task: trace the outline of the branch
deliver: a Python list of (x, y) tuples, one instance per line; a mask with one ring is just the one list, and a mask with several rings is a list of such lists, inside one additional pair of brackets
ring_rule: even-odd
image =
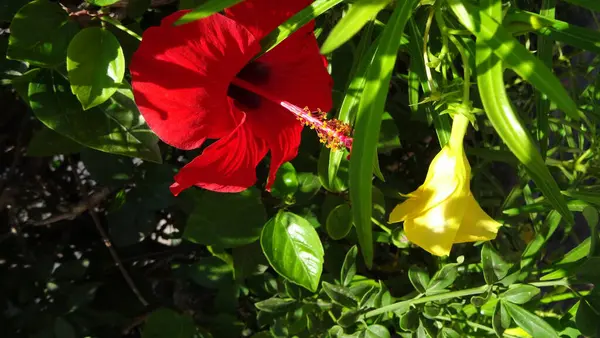
[(105, 187), (99, 190), (99, 191), (92, 194), (90, 196), (74, 205), (70, 206), (68, 211), (62, 214), (56, 215), (43, 220), (38, 221), (33, 223), (34, 226), (49, 225), (60, 221), (67, 220), (72, 220), (76, 218), (76, 217), (101, 203), (102, 201), (108, 197), (111, 191)]

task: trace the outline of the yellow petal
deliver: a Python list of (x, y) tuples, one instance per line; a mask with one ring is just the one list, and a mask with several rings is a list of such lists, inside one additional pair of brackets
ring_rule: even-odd
[(404, 221), (408, 215), (417, 211), (421, 209), (423, 205), (423, 200), (422, 200), (415, 196), (416, 197), (412, 197), (397, 205), (390, 214), (389, 219), (389, 223), (395, 223)]
[(466, 208), (462, 222), (454, 240), (454, 243), (482, 241), (490, 240), (496, 238), (498, 230), (501, 224), (493, 219), (485, 213), (474, 198), (471, 193), (464, 201)]
[(458, 194), (454, 194), (443, 202), (421, 214), (414, 218), (407, 218), (404, 223), (404, 229), (408, 240), (424, 249), (434, 255), (441, 256), (448, 255), (460, 226), (465, 212), (465, 205), (464, 200), (467, 196)]

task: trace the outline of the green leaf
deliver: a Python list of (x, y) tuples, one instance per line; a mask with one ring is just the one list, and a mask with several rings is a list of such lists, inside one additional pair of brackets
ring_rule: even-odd
[(337, 324), (345, 328), (349, 327), (356, 324), (363, 312), (360, 310), (353, 309), (343, 312), (342, 314), (337, 320)]
[[(348, 155), (346, 151), (333, 151), (328, 148), (323, 148), (318, 159), (318, 169), (319, 179), (323, 187), (330, 192), (338, 193), (346, 191), (348, 189), (349, 161), (343, 158)], [(339, 158), (335, 172), (330, 171), (336, 158)]]
[[(480, 36), (477, 40), (477, 51), (476, 55), (477, 71), (477, 83), (485, 112), (496, 131), (509, 148), (527, 169), (527, 171), (543, 194), (568, 222), (573, 223), (574, 219), (564, 199), (556, 182), (548, 169), (531, 136), (514, 110), (505, 89), (503, 77), (503, 66), (498, 57), (492, 53), (497, 46), (488, 44), (490, 38), (487, 33)], [(474, 23), (468, 11), (476, 10), (466, 3), (450, 0), (451, 7), (459, 18), (467, 21), (469, 30), (479, 27), (481, 23)], [(499, 26), (493, 18), (502, 17), (501, 6), (490, 6), (486, 10), (488, 14), (481, 12), (481, 17), (486, 19), (486, 25)], [(516, 57), (525, 63), (522, 65), (533, 65), (540, 62), (526, 50), (522, 52), (535, 59), (533, 64), (516, 54), (512, 57), (504, 56), (508, 58)], [(523, 47), (517, 42), (510, 42), (507, 46), (519, 50)], [(549, 81), (546, 75), (542, 80), (552, 84), (556, 79), (552, 73)], [(555, 100), (556, 98), (546, 92), (549, 98)], [(564, 90), (559, 82), (558, 86)], [(542, 65), (543, 69), (549, 70)]]
[(445, 289), (449, 286), (453, 284), (456, 279), (458, 275), (457, 264), (455, 263), (451, 263), (443, 266), (432, 278), (427, 287), (427, 293), (435, 292), (436, 291)]
[(207, 17), (213, 14), (221, 11), (238, 3), (243, 0), (208, 0), (188, 13), (184, 15), (178, 20), (173, 24), (176, 26), (184, 24)]
[(85, 110), (89, 109), (105, 102), (117, 91), (123, 79), (125, 72), (125, 60), (123, 51), (118, 40), (111, 32), (99, 27), (91, 27), (80, 31), (71, 41), (67, 50), (67, 70), (72, 92), (76, 95)]
[(85, 0), (89, 3), (93, 5), (100, 6), (100, 7), (107, 6), (114, 4), (120, 1), (121, 0)]
[(271, 266), (282, 276), (295, 283), (304, 287), (313, 292), (317, 290), (323, 266), (324, 251), (317, 232), (304, 218), (289, 212), (280, 211), (277, 215), (266, 223), (261, 233), (260, 240), (263, 251)]
[(540, 289), (532, 285), (522, 284), (511, 285), (511, 287), (500, 296), (507, 301), (516, 304), (525, 304), (540, 293)]
[(52, 67), (57, 66), (65, 62), (67, 47), (70, 41), (79, 29), (75, 21), (71, 21), (66, 11), (61, 8), (58, 3), (42, 0), (36, 0), (22, 7), (17, 13), (11, 23), (10, 30), (9, 44), (7, 54), (8, 59), (25, 61), (41, 67)]
[[(562, 85), (560, 81), (548, 67), (535, 57), (499, 23), (503, 19), (489, 7), (484, 10), (462, 0), (449, 0), (448, 4), (461, 23), (476, 36), (478, 42), (489, 47), (494, 54), (508, 67), (515, 71), (520, 76), (531, 83), (534, 87), (543, 93), (568, 115), (578, 121), (581, 117), (576, 104)], [(493, 65), (499, 63), (493, 59), (488, 61), (488, 66), (482, 69), (491, 69)], [(477, 57), (481, 61), (485, 59)]]
[(183, 237), (188, 240), (198, 244), (213, 245), (225, 248), (230, 248), (252, 243), (258, 239), (266, 219), (266, 213), (261, 198), (261, 192), (256, 188), (252, 187), (244, 191), (236, 194), (205, 191), (201, 192), (196, 202), (196, 206), (188, 218)]
[(209, 288), (219, 289), (222, 285), (229, 284), (233, 281), (233, 271), (232, 266), (228, 264), (220, 258), (213, 256), (203, 257), (198, 259), (192, 264), (185, 267), (185, 271), (188, 277), (196, 283), (204, 287)]
[(345, 238), (349, 233), (352, 227), (351, 210), (350, 206), (345, 203), (334, 208), (329, 214), (326, 221), (326, 229), (328, 234), (331, 238), (335, 240), (339, 240)]
[(353, 3), (342, 19), (336, 24), (323, 44), (321, 48), (321, 54), (328, 54), (352, 38), (355, 34), (359, 32), (366, 23), (376, 17), (377, 13), (386, 7), (390, 0), (360, 0)]
[(481, 260), (483, 268), (483, 273), (487, 284), (491, 285), (497, 282), (506, 276), (511, 266), (511, 265), (504, 260), (489, 243), (484, 243), (481, 253)]
[(323, 291), (327, 294), (332, 301), (344, 307), (352, 309), (357, 307), (359, 300), (351, 293), (349, 289), (345, 287), (332, 284), (326, 282), (322, 282)]
[(35, 132), (27, 147), (27, 156), (42, 157), (63, 154), (70, 154), (80, 152), (84, 147), (80, 144), (44, 126), (41, 129)]
[(296, 169), (294, 167), (290, 162), (286, 162), (281, 165), (276, 174), (271, 191), (272, 195), (278, 198), (283, 198), (289, 195), (295, 194), (298, 189), (299, 185)]
[(495, 307), (492, 320), (492, 326), (498, 338), (502, 338), (504, 331), (510, 327), (512, 321), (507, 311), (502, 302), (497, 301)]
[(541, 318), (519, 306), (509, 302), (502, 302), (511, 317), (516, 324), (532, 336), (538, 338), (559, 338), (559, 336), (551, 326)]
[(273, 313), (284, 313), (294, 308), (298, 302), (294, 299), (290, 298), (285, 298), (285, 299), (273, 297), (268, 299), (258, 302), (254, 304), (256, 308), (262, 311)]
[(373, 171), (373, 159), (376, 154), (380, 128), (391, 77), (395, 64), (397, 53), (405, 26), (409, 18), (417, 4), (418, 0), (407, 0), (397, 5), (380, 38), (370, 66), (366, 74), (367, 81), (362, 94), (355, 125), (353, 147), (350, 162), (350, 197), (353, 213), (353, 219), (356, 229), (359, 243), (366, 266), (371, 269), (373, 260), (372, 225), (371, 221), (372, 211), (372, 202), (371, 191)]
[[(297, 13), (261, 40), (262, 54), (267, 52), (276, 46), (297, 30), (341, 2), (343, 0), (316, 0), (307, 7)], [(213, 0), (217, 2), (222, 0)]]
[(135, 103), (131, 89), (125, 86), (117, 91), (108, 102), (84, 112), (81, 105), (75, 96), (70, 91), (69, 84), (63, 76), (52, 70), (44, 70), (30, 83), (28, 94), (31, 107), (37, 118), (49, 128), (84, 145), (104, 152), (129, 156), (160, 163), (162, 160), (157, 143), (158, 139), (148, 128)]
[(421, 294), (425, 293), (430, 282), (430, 278), (427, 271), (419, 267), (415, 266), (411, 266), (409, 269), (408, 274), (409, 279), (414, 288)]
[(54, 334), (56, 338), (76, 338), (76, 334), (75, 330), (71, 324), (67, 321), (61, 317), (57, 317), (54, 322)]
[(181, 315), (171, 309), (161, 308), (151, 313), (147, 318), (142, 333), (142, 338), (194, 338), (197, 330), (192, 318), (186, 315)]
[(417, 309), (413, 308), (408, 311), (400, 316), (399, 324), (400, 328), (406, 331), (415, 331), (418, 329), (419, 325), (419, 313)]
[(302, 172), (297, 174), (298, 184), (298, 190), (295, 196), (297, 204), (301, 204), (308, 203), (320, 190), (322, 185), (317, 175), (307, 172)]
[(556, 41), (560, 41), (573, 46), (596, 53), (600, 53), (600, 32), (582, 27), (534, 13), (518, 10), (511, 10), (505, 17), (504, 25), (509, 29), (514, 26), (519, 27), (529, 27), (528, 31), (532, 31), (542, 36)]
[(581, 262), (580, 261), (587, 256), (590, 250), (590, 238), (586, 238), (585, 240), (581, 242), (578, 246), (574, 248), (566, 254), (558, 261), (553, 264), (555, 270), (541, 277), (540, 280), (543, 281), (559, 279), (567, 276), (571, 274)]
[(565, 0), (566, 2), (582, 7), (592, 10), (600, 12), (600, 3), (595, 0)]
[(575, 322), (577, 327), (581, 332), (581, 334), (587, 337), (597, 337), (600, 333), (600, 295), (597, 288), (594, 288), (588, 295), (579, 301), (577, 311), (575, 315)]
[(268, 268), (268, 263), (262, 252), (262, 250), (259, 243), (256, 242), (251, 244), (234, 248), (233, 247), (232, 253), (234, 265), (234, 277), (237, 282), (242, 282), (247, 277), (254, 275), (259, 275), (265, 272)]
[(377, 324), (373, 324), (375, 325), (370, 325), (358, 336), (361, 338), (391, 338), (390, 334), (388, 330), (385, 326)]
[(354, 246), (350, 248), (346, 254), (341, 270), (340, 275), (340, 279), (342, 286), (349, 286), (352, 280), (356, 274), (356, 260), (358, 252), (358, 248), (355, 244)]

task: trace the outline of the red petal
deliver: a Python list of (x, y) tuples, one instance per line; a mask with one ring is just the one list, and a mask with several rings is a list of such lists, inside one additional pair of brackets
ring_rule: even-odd
[(172, 26), (173, 22), (186, 12), (180, 11), (162, 20), (161, 27), (153, 27), (146, 30), (139, 48), (134, 55), (130, 67), (135, 98), (141, 112), (151, 129), (165, 142), (173, 146), (184, 149), (193, 149), (199, 147), (206, 138), (220, 138), (230, 133), (240, 121), (241, 116), (237, 110), (232, 110), (226, 93), (231, 80), (252, 58), (260, 49), (258, 41), (242, 26), (231, 19), (219, 14), (181, 26)]
[(250, 125), (245, 123), (245, 116), (238, 127), (226, 137), (219, 140), (205, 149), (202, 154), (183, 167), (175, 177), (175, 183), (171, 186), (171, 190), (174, 195), (178, 195), (181, 191), (194, 185), (213, 191), (234, 193), (242, 191), (253, 185), (256, 180), (255, 167), (266, 154), (267, 149), (263, 141), (255, 136)]
[[(311, 4), (312, 0), (247, 0), (225, 10), (226, 15), (244, 26), (259, 40), (277, 28), (281, 24), (298, 12)], [(312, 31), (313, 27), (313, 22), (304, 26), (301, 30)]]
[[(269, 66), (269, 78), (266, 84), (256, 85), (277, 97), (301, 107), (307, 106), (312, 110), (321, 109), (326, 112), (332, 108), (332, 80), (326, 69), (324, 59), (320, 53), (316, 40), (312, 32), (303, 34), (299, 32), (287, 39), (275, 48), (257, 60)], [(271, 153), (271, 163), (267, 190), (269, 190), (274, 180), (277, 170), (281, 164), (296, 157), (301, 137), (302, 125), (292, 113), (272, 103), (263, 103), (259, 109), (249, 112), (248, 119), (257, 135), (266, 141)]]

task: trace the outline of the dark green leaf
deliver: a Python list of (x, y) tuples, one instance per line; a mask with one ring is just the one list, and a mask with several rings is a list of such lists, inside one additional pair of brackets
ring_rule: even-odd
[(276, 177), (273, 183), (271, 194), (278, 198), (283, 198), (289, 195), (295, 194), (298, 189), (299, 185), (296, 169), (294, 167), (290, 162), (286, 162), (281, 165), (276, 174)]
[[(318, 169), (319, 179), (324, 188), (329, 191), (336, 193), (345, 192), (348, 188), (348, 178), (349, 160), (344, 159), (345, 153), (347, 156), (347, 152), (343, 151), (333, 151), (328, 148), (324, 148), (320, 154), (318, 162)], [(337, 163), (337, 169), (335, 172), (331, 172), (332, 157), (339, 157), (339, 161)]]
[(513, 320), (520, 327), (532, 336), (538, 338), (557, 338), (559, 337), (555, 330), (546, 322), (541, 318), (517, 305), (509, 302), (503, 302), (503, 304)]
[(491, 285), (497, 282), (506, 276), (511, 266), (511, 265), (504, 260), (489, 243), (484, 243), (481, 253), (481, 260), (483, 268), (483, 273), (487, 284)]
[(345, 328), (350, 326), (355, 325), (359, 318), (362, 314), (362, 311), (353, 309), (343, 312), (341, 316), (338, 318), (337, 323), (341, 326)]
[(263, 228), (260, 238), (261, 245), (264, 253), (272, 267), (281, 275), (289, 280), (314, 292), (317, 290), (322, 270), (324, 251), (318, 235), (314, 228), (304, 218), (289, 212), (279, 212), (277, 215), (267, 222)]
[(380, 128), (391, 77), (395, 63), (398, 49), (405, 26), (418, 1), (414, 0), (407, 0), (397, 5), (384, 30), (378, 42), (378, 46), (366, 75), (367, 81), (362, 94), (355, 125), (352, 155), (350, 162), (350, 200), (352, 205), (353, 217), (362, 254), (368, 269), (372, 266), (373, 259), (372, 226), (371, 220), (372, 214), (372, 200), (371, 196), (373, 169), (373, 159), (376, 153)]
[(429, 275), (427, 271), (419, 267), (415, 266), (411, 266), (409, 269), (408, 274), (409, 279), (414, 288), (420, 293), (425, 293), (429, 284), (430, 280)]
[(429, 293), (445, 289), (453, 284), (458, 275), (457, 264), (452, 263), (445, 265), (438, 271), (436, 273), (432, 278), (427, 287), (427, 293)]
[(7, 1), (2, 1), (0, 4), (0, 21), (5, 21), (10, 22), (13, 18), (13, 17), (21, 7), (22, 7), (32, 0), (9, 0)]
[(252, 243), (258, 239), (266, 219), (266, 215), (259, 190), (253, 187), (240, 193), (234, 194), (226, 194), (207, 191), (201, 191), (195, 208), (190, 215), (187, 222), (183, 237), (195, 243), (207, 245), (214, 245), (225, 248), (229, 248)]
[(264, 273), (268, 267), (268, 263), (262, 252), (262, 250), (259, 243), (256, 242), (251, 244), (233, 248), (232, 253), (234, 265), (234, 272), (235, 280), (239, 282), (243, 281), (244, 279), (253, 275), (258, 275)]
[(417, 330), (419, 326), (419, 313), (417, 309), (413, 308), (408, 311), (400, 316), (400, 319), (399, 324), (400, 328), (406, 331), (412, 331), (410, 332)]
[(378, 12), (385, 8), (389, 2), (389, 0), (360, 0), (353, 3), (342, 19), (335, 26), (321, 47), (321, 54), (328, 54), (352, 38), (357, 33), (358, 33), (367, 22), (374, 19)]
[(525, 304), (540, 293), (540, 289), (532, 285), (522, 284), (515, 284), (510, 287), (506, 292), (501, 295), (507, 301), (517, 304)]
[(67, 50), (67, 70), (72, 92), (76, 95), (85, 110), (100, 105), (110, 98), (118, 89), (123, 79), (125, 72), (125, 60), (123, 51), (117, 38), (109, 31), (99, 27), (89, 27), (79, 32), (71, 41)]
[(25, 61), (44, 67), (51, 67), (59, 65), (65, 62), (68, 44), (78, 30), (78, 25), (69, 19), (67, 12), (57, 3), (46, 0), (36, 0), (22, 7), (11, 22), (9, 44), (6, 58)]
[(135, 103), (131, 89), (127, 86), (120, 89), (105, 103), (84, 112), (81, 105), (75, 96), (71, 93), (68, 82), (59, 73), (49, 70), (43, 70), (30, 84), (28, 93), (30, 104), (37, 118), (41, 120), (47, 127), (84, 145), (105, 152), (140, 158), (155, 162), (161, 162), (161, 155), (157, 143), (158, 139), (148, 128)]
[(496, 304), (492, 320), (492, 324), (494, 331), (499, 338), (502, 338), (504, 331), (510, 327), (512, 321), (507, 311), (502, 302), (498, 301)]
[(175, 25), (180, 25), (184, 24), (207, 17), (213, 14), (223, 10), (236, 4), (243, 0), (209, 0), (197, 7), (190, 12), (184, 15), (178, 20), (175, 23)]
[(185, 270), (189, 278), (198, 284), (205, 287), (218, 289), (222, 284), (230, 283), (233, 279), (233, 270), (231, 266), (218, 257), (212, 256), (207, 257), (203, 257), (199, 259), (194, 263), (187, 266)]
[(347, 286), (350, 284), (356, 273), (356, 260), (358, 252), (358, 248), (355, 244), (354, 246), (350, 248), (346, 254), (341, 270), (340, 281), (343, 286)]
[(172, 310), (164, 308), (161, 308), (151, 313), (146, 320), (142, 333), (142, 338), (194, 338), (196, 333), (196, 328), (192, 318), (188, 316), (179, 314)]
[(600, 3), (594, 0), (565, 0), (566, 2), (592, 10), (600, 12)]
[(326, 229), (328, 234), (331, 238), (335, 240), (339, 240), (345, 238), (348, 234), (352, 228), (351, 209), (348, 204), (344, 203), (334, 208), (329, 214), (326, 221)]
[(306, 172), (302, 172), (297, 174), (298, 182), (298, 190), (295, 195), (297, 204), (301, 204), (306, 203), (314, 197), (318, 193), (321, 188), (321, 183), (318, 177), (311, 173)]
[(355, 308), (358, 304), (358, 299), (352, 294), (348, 288), (341, 286), (331, 284), (326, 282), (322, 282), (323, 289), (332, 301), (338, 304), (347, 308)]
[(288, 311), (294, 308), (297, 303), (298, 302), (294, 299), (289, 298), (285, 299), (273, 297), (262, 301), (260, 301), (254, 304), (256, 308), (262, 311), (273, 313), (283, 313)]
[(56, 338), (76, 338), (76, 334), (75, 330), (71, 324), (67, 321), (61, 317), (57, 317), (55, 320), (54, 325), (54, 334)]
[(460, 338), (460, 337), (459, 333), (452, 329), (448, 327), (443, 327), (438, 333), (437, 338)]
[(27, 156), (31, 156), (40, 157), (57, 155), (62, 154), (70, 154), (80, 152), (84, 147), (82, 145), (44, 126), (36, 132), (35, 132), (27, 148)]

